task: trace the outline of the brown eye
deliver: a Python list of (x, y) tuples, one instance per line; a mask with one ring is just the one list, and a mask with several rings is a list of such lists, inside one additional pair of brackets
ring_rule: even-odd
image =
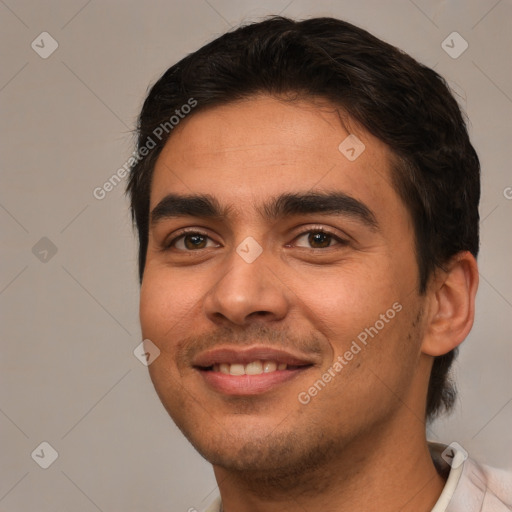
[(207, 237), (200, 234), (188, 234), (183, 237), (184, 244), (187, 249), (201, 249), (205, 247), (206, 243)]
[(181, 251), (187, 251), (189, 252), (207, 248), (207, 247), (218, 246), (217, 244), (212, 245), (208, 245), (209, 242), (213, 243), (209, 236), (203, 233), (190, 231), (192, 232), (185, 232), (171, 240), (167, 245), (166, 243), (166, 249), (170, 249), (174, 248)]
[(323, 232), (311, 232), (308, 237), (308, 241), (313, 248), (323, 248), (329, 246), (332, 239), (332, 236)]
[[(346, 245), (347, 242), (336, 235), (332, 233), (322, 230), (316, 230), (311, 230), (299, 235), (296, 240), (298, 241), (307, 237), (305, 244), (306, 245), (296, 244), (300, 247), (308, 247), (314, 249), (321, 249), (330, 247), (334, 245)], [(336, 243), (331, 243), (334, 241)]]

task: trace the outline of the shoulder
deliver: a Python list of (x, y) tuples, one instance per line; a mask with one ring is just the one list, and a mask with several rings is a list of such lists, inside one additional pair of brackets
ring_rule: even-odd
[(452, 443), (449, 447), (429, 442), (429, 448), (435, 464), (439, 471), (447, 476), (445, 487), (432, 512), (512, 512), (512, 472), (484, 465), (468, 457), (467, 453), (456, 443)]
[(472, 483), (482, 489), (483, 496), (482, 501), (482, 512), (491, 512), (504, 510), (512, 511), (512, 472), (477, 463), (477, 462), (470, 460), (468, 475)]

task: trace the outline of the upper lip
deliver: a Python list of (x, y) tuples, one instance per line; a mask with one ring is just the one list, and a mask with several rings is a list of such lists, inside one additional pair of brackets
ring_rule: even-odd
[(312, 358), (299, 354), (295, 354), (289, 351), (263, 346), (254, 346), (246, 348), (220, 347), (202, 352), (193, 358), (192, 365), (196, 367), (207, 368), (215, 364), (227, 363), (228, 364), (248, 364), (254, 361), (274, 361), (277, 363), (284, 363), (290, 366), (303, 366), (315, 364)]

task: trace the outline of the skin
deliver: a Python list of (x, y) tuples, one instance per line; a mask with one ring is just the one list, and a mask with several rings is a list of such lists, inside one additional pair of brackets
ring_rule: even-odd
[[(254, 96), (247, 100), (200, 111), (182, 121), (173, 132), (155, 166), (150, 199), (150, 211), (168, 194), (211, 194), (228, 212), (218, 219), (192, 217), (164, 218), (150, 226), (147, 259), (141, 291), (140, 316), (143, 335), (162, 351), (149, 368), (156, 391), (174, 421), (199, 452), (213, 464), (225, 512), (321, 511), (431, 511), (445, 483), (434, 467), (426, 445), (424, 408), (433, 356), (448, 352), (464, 339), (472, 326), (478, 275), (474, 257), (462, 252), (431, 278), (426, 295), (418, 294), (418, 267), (414, 252), (414, 233), (410, 215), (391, 184), (392, 155), (388, 147), (322, 99), (287, 101), (266, 96)], [(210, 388), (192, 364), (193, 357), (203, 349), (219, 346), (251, 346), (258, 343), (295, 350), (310, 356), (314, 365), (268, 392), (253, 396), (227, 396)], [(378, 231), (351, 216), (312, 213), (266, 219), (257, 208), (277, 194), (340, 191), (365, 203), (378, 221)], [(308, 404), (299, 403), (298, 394), (308, 390), (350, 347), (364, 329), (374, 325), (396, 302), (403, 307)], [(354, 161), (349, 161), (337, 148), (351, 132), (365, 144), (365, 151)], [(250, 235), (264, 250), (254, 262), (248, 264), (235, 250)], [(184, 228), (194, 228), (208, 235), (199, 249), (185, 238), (166, 248), (162, 248)], [(327, 237), (327, 247), (312, 243), (308, 235), (322, 227), (348, 243)]]

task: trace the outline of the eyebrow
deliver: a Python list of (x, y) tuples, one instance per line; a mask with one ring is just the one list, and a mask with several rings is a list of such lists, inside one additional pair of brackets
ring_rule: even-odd
[[(268, 221), (274, 221), (281, 218), (299, 215), (315, 214), (336, 215), (350, 217), (362, 223), (374, 231), (380, 229), (375, 215), (369, 207), (361, 201), (342, 192), (328, 192), (285, 193), (271, 199), (264, 204), (256, 208), (257, 212)], [(216, 198), (208, 194), (188, 195), (168, 194), (155, 206), (150, 215), (150, 222), (152, 226), (165, 219), (187, 216), (221, 220), (228, 217), (233, 208), (230, 206), (222, 207)]]

